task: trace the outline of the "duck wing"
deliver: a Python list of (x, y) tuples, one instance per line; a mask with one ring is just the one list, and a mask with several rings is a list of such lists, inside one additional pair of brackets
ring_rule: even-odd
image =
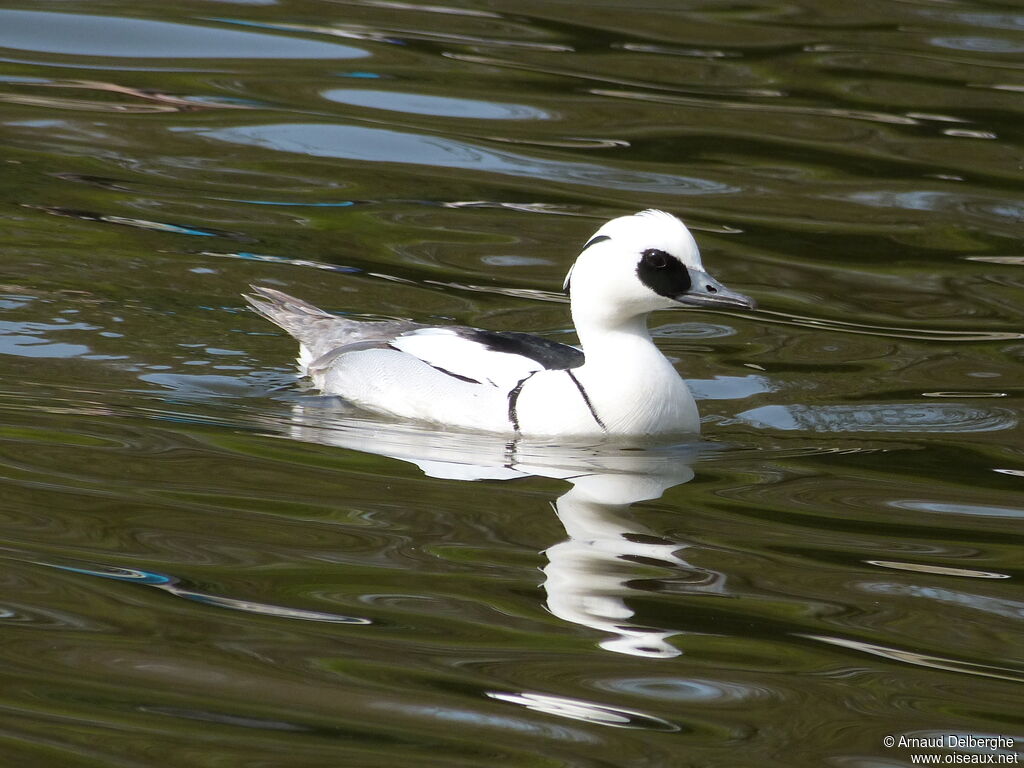
[(491, 331), (462, 326), (436, 327), (404, 321), (361, 321), (340, 317), (280, 291), (262, 286), (251, 286), (254, 294), (244, 296), (255, 311), (287, 332), (300, 342), (299, 367), (311, 375), (324, 372), (346, 354), (375, 349), (390, 349), (410, 355), (443, 373), (463, 381), (510, 389), (537, 370), (576, 368), (584, 363), (584, 355), (578, 348), (527, 333)]
[(577, 348), (534, 335), (516, 332), (497, 332), (465, 327), (420, 327), (400, 334), (389, 342), (388, 346), (414, 356), (433, 367), (459, 379), (509, 389), (534, 372), (545, 369), (564, 369), (577, 367), (583, 364), (584, 354)]

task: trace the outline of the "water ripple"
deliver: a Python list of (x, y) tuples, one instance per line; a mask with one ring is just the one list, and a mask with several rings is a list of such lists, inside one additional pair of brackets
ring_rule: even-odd
[(0, 604), (0, 626), (6, 629), (27, 627), (49, 631), (62, 630), (85, 631), (109, 631), (111, 627), (66, 611), (18, 602), (6, 601)]
[(581, 720), (595, 724), (614, 727), (672, 732), (682, 730), (681, 726), (639, 711), (604, 705), (558, 696), (526, 692), (511, 692), (489, 691), (485, 694), (491, 698), (525, 707), (529, 709), (560, 717), (576, 720)]
[(944, 566), (886, 560), (865, 560), (867, 564), (890, 569), (937, 575), (987, 579), (1005, 579), (1012, 577), (1008, 574)]
[(824, 635), (800, 634), (798, 636), (884, 658), (897, 662), (970, 675), (1004, 680), (1024, 684), (1024, 672), (1009, 668), (964, 661), (951, 658), (938, 656), (861, 641)]
[[(653, 81), (624, 78), (610, 75), (592, 73), (582, 69), (551, 67), (530, 63), (479, 55), (448, 52), (444, 56), (458, 61), (486, 66), (528, 71), (569, 78), (637, 88), (642, 88), (657, 92), (688, 94), (698, 93), (705, 94), (731, 95), (736, 97), (769, 98), (784, 96), (782, 92), (772, 89), (736, 87), (729, 88), (709, 86), (702, 83), (697, 83), (688, 86), (670, 85)], [(595, 95), (607, 95), (613, 97), (622, 94), (628, 94), (623, 98), (630, 98), (635, 92), (637, 97), (644, 100), (645, 94), (641, 92), (610, 90), (595, 88), (588, 91)], [(658, 102), (657, 94), (652, 94), (650, 101)]]
[(0, 321), (0, 354), (14, 355), (22, 357), (47, 358), (68, 358), (88, 355), (91, 350), (89, 345), (57, 341), (48, 337), (54, 332), (62, 333), (68, 331), (92, 331), (99, 330), (99, 326), (83, 323), (73, 323), (66, 321), (53, 323)]
[(862, 580), (852, 586), (865, 592), (893, 596), (921, 598), (942, 604), (960, 606), (1006, 618), (1017, 620), (1024, 619), (1024, 602), (1013, 600), (996, 598), (932, 586), (909, 584), (897, 584)]
[(253, 109), (254, 104), (218, 99), (195, 97), (180, 97), (154, 90), (145, 90), (106, 82), (87, 80), (62, 80), (21, 82), (8, 79), (4, 81), (26, 86), (91, 90), (131, 97), (137, 101), (133, 103), (93, 99), (74, 99), (65, 97), (19, 93), (0, 93), (0, 102), (60, 109), (85, 110), (129, 114), (147, 114), (171, 112), (191, 112), (212, 109)]
[(769, 428), (788, 431), (799, 430), (836, 433), (841, 432), (947, 433), (988, 432), (1012, 429), (1019, 423), (1015, 412), (1005, 409), (981, 409), (953, 403), (903, 403), (873, 404), (865, 403), (854, 405), (809, 406), (805, 405), (775, 405), (763, 406), (735, 415), (734, 421), (762, 428)]
[(618, 693), (675, 703), (698, 704), (702, 706), (747, 703), (753, 701), (779, 700), (781, 692), (764, 685), (753, 685), (731, 680), (720, 680), (704, 678), (686, 678), (665, 675), (644, 677), (613, 677), (596, 682), (597, 687)]
[(21, 50), (69, 55), (102, 57), (220, 59), (228, 58), (259, 59), (310, 58), (325, 59), (349, 59), (370, 55), (362, 49), (333, 43), (202, 26), (121, 17), (18, 10), (0, 10), (0, 46)]
[(373, 623), (370, 619), (295, 608), (227, 597), (199, 591), (182, 586), (177, 578), (159, 573), (137, 569), (108, 566), (90, 568), (61, 565), (39, 561), (37, 564), (79, 574), (151, 586), (178, 597), (205, 604), (244, 612), (281, 618), (337, 624), (369, 625)]
[(482, 100), (414, 93), (365, 89), (333, 89), (323, 92), (323, 97), (329, 100), (349, 105), (415, 114), (445, 117), (496, 120), (535, 120), (550, 119), (551, 115), (543, 110), (525, 105)]
[(248, 239), (242, 236), (220, 231), (210, 231), (189, 226), (114, 215), (103, 214), (95, 212), (63, 208), (55, 206), (42, 206), (23, 204), (23, 207), (36, 209), (51, 215), (77, 219), (85, 221), (93, 221), (169, 233), (208, 237), (225, 237), (244, 240)]
[(593, 187), (678, 195), (724, 194), (739, 191), (728, 185), (700, 178), (650, 171), (623, 169), (589, 163), (549, 160), (488, 148), (484, 146), (437, 136), (356, 125), (295, 123), (291, 124), (269, 124), (217, 129), (187, 129), (202, 137), (226, 142), (256, 146), (277, 151), (366, 162), (384, 162), (449, 169), (459, 169)]
[(396, 26), (347, 24), (327, 25), (307, 25), (301, 24), (256, 22), (221, 18), (216, 21), (290, 32), (303, 32), (352, 39), (399, 45), (412, 41), (458, 45), (478, 45), (486, 47), (508, 48), (560, 53), (574, 51), (571, 46), (518, 39), (455, 33), (455, 32)]
[[(799, 106), (752, 102), (703, 99), (697, 97), (606, 89), (592, 89), (591, 94), (618, 99), (680, 105), (702, 109), (717, 109), (759, 113), (760, 114), (785, 114), (837, 118), (895, 125), (918, 125), (919, 121), (910, 117), (878, 111), (860, 110), (844, 108)], [(764, 96), (781, 94), (758, 92), (754, 93), (740, 92), (739, 96)]]
[(403, 2), (399, 0), (344, 0), (347, 5), (384, 9), (388, 11), (412, 11), (417, 13), (440, 14), (438, 15), (486, 19), (502, 19), (502, 15), (496, 12), (478, 9), (464, 8), (444, 5)]
[(756, 315), (763, 322), (814, 328), (834, 332), (928, 341), (958, 342), (1003, 341), (1024, 339), (1024, 333), (1007, 331), (971, 331), (918, 328), (878, 325), (827, 318), (813, 317), (778, 311), (758, 309)]

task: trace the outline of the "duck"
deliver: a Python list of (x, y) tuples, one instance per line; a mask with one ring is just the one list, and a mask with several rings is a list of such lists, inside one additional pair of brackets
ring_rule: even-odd
[(705, 270), (696, 240), (682, 221), (670, 213), (652, 209), (608, 220), (585, 243), (563, 282), (580, 346), (573, 346), (528, 333), (457, 326), (435, 326), (401, 320), (361, 321), (335, 315), (274, 288), (252, 284), (252, 294), (242, 294), (252, 309), (299, 341), (298, 369), (324, 395), (333, 395), (361, 409), (400, 420), (426, 423), (450, 429), (531, 437), (634, 437), (700, 433), (700, 419), (696, 403), (684, 379), (653, 342), (647, 323), (651, 312), (682, 306), (730, 310), (755, 308), (754, 300), (723, 285)]

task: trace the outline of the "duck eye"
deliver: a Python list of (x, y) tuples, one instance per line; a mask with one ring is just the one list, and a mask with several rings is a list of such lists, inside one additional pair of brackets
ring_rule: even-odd
[(669, 265), (671, 258), (666, 252), (659, 249), (649, 249), (644, 251), (642, 261), (647, 267), (655, 269), (664, 269)]

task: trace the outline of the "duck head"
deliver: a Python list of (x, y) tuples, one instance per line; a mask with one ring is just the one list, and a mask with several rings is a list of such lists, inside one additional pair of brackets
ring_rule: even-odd
[(647, 210), (608, 221), (588, 240), (566, 277), (563, 288), (571, 297), (574, 320), (603, 319), (606, 323), (615, 324), (646, 316), (649, 312), (681, 305), (712, 307), (753, 309), (756, 303), (750, 298), (726, 287), (704, 269), (696, 241), (681, 220), (663, 211)]

